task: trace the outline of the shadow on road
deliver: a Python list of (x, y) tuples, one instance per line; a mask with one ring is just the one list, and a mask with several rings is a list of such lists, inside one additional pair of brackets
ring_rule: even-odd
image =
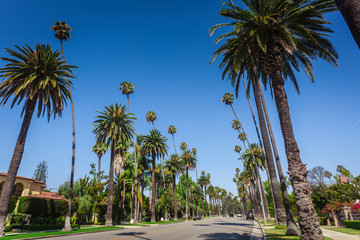
[(200, 239), (209, 240), (246, 240), (250, 239), (251, 235), (250, 235), (247, 233), (243, 234), (235, 233), (211, 233), (207, 234), (202, 234), (198, 236)]
[(253, 226), (253, 223), (241, 223), (225, 222), (217, 222), (212, 224), (217, 225), (225, 225), (240, 226)]
[(192, 226), (211, 226), (208, 224), (195, 224)]
[(141, 239), (147, 240), (151, 240), (150, 238), (142, 237), (147, 234), (144, 232), (124, 232), (122, 233), (118, 233), (114, 235), (123, 236), (131, 236)]

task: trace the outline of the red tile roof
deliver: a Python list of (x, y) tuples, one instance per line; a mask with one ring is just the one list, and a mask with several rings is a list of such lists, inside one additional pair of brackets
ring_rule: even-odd
[[(22, 177), (24, 176), (18, 176), (17, 174), (16, 178), (22, 179), (24, 180), (33, 181), (33, 182), (41, 184), (45, 186), (45, 182), (38, 181), (34, 179), (30, 178)], [(2, 176), (6, 177), (7, 175), (7, 173), (0, 173), (0, 176)]]

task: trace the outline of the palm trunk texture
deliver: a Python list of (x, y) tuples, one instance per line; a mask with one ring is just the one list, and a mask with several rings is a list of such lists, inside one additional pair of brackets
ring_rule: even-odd
[(359, 48), (360, 48), (360, 1), (358, 0), (335, 0), (336, 3), (338, 8), (343, 16), (350, 30), (353, 37)]
[(311, 197), (311, 192), (307, 178), (308, 172), (300, 157), (300, 151), (296, 142), (291, 121), (287, 97), (284, 88), (284, 81), (280, 70), (271, 71), (270, 77), (272, 81), (272, 87), (274, 92), (275, 100), (280, 121), (281, 128), (284, 139), (285, 149), (288, 162), (288, 170), (295, 197), (298, 210), (298, 215), (301, 232), (301, 240), (319, 240), (323, 239), (322, 231), (320, 227), (319, 220), (313, 205)]
[(0, 202), (0, 237), (5, 237), (5, 227), (8, 210), (11, 197), (13, 190), (16, 177), (21, 161), (24, 150), (27, 135), (36, 104), (37, 103), (32, 101), (26, 110), (25, 114), (21, 128), (14, 150), (13, 154), (3, 188), (1, 195)]
[(272, 126), (270, 120), (266, 104), (261, 85), (259, 80), (258, 79), (258, 84), (259, 88), (260, 96), (262, 102), (263, 110), (265, 114), (268, 129), (274, 154), (276, 162), (278, 173), (280, 179), (280, 183), (282, 191), (283, 196), (283, 200), (286, 213), (287, 228), (286, 235), (293, 236), (299, 236), (300, 232), (298, 227), (294, 219), (293, 213), (291, 209), (291, 206), (285, 179), (282, 168), (278, 152), (276, 145), (275, 138), (272, 130)]
[(186, 191), (186, 216), (187, 220), (189, 220), (190, 209), (189, 196), (189, 190), (188, 175), (188, 168), (186, 168), (186, 188), (187, 186)]
[(152, 187), (151, 210), (151, 222), (155, 222), (156, 220), (156, 215), (155, 217), (156, 211), (155, 212), (156, 205), (156, 198), (155, 200), (156, 194), (156, 190), (155, 173), (155, 166), (156, 168), (155, 161), (155, 153), (152, 153)]
[(259, 95), (259, 89), (257, 81), (253, 80), (253, 89), (259, 120), (262, 139), (264, 146), (266, 154), (265, 155), (268, 169), (270, 177), (269, 182), (272, 187), (273, 194), (274, 198), (274, 210), (275, 208), (278, 224), (282, 225), (286, 225), (286, 215), (285, 210), (282, 204), (282, 200), (276, 173), (275, 165), (269, 138), (267, 131), (265, 120), (263, 112)]
[(110, 166), (109, 171), (109, 179), (108, 198), (106, 216), (106, 220), (105, 225), (108, 226), (112, 226), (113, 224), (112, 214), (113, 202), (113, 194), (114, 176), (114, 164), (115, 152), (114, 139), (112, 139), (111, 148)]
[(177, 203), (176, 188), (176, 176), (177, 175), (173, 174), (173, 191), (174, 207), (174, 220), (178, 220), (177, 211)]

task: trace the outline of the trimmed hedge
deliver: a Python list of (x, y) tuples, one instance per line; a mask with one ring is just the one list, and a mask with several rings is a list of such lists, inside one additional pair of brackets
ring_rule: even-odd
[(5, 232), (7, 232), (11, 231), (12, 227), (10, 224), (9, 226), (5, 226)]
[[(44, 225), (24, 225), (24, 230), (33, 230), (37, 231), (38, 230), (50, 230), (61, 229), (65, 226), (62, 224), (61, 225), (55, 224), (48, 224)], [(73, 228), (77, 228), (78, 226), (78, 224), (71, 224), (72, 229)]]
[(32, 218), (41, 217), (47, 217), (58, 218), (58, 217), (66, 215), (67, 205), (67, 201), (63, 200), (46, 199), (38, 198), (24, 198), (26, 199), (22, 199), (21, 205), (22, 206), (18, 209), (21, 210), (21, 213), (30, 214), (32, 215)]
[(286, 229), (286, 225), (277, 225), (276, 224), (275, 229)]
[(360, 221), (344, 221), (344, 223), (347, 228), (351, 228), (360, 230)]
[(14, 212), (18, 198), (17, 196), (11, 196), (10, 202), (9, 205), (8, 213), (10, 213)]

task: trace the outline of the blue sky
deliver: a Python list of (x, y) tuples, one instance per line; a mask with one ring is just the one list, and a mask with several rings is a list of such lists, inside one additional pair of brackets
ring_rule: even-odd
[[(131, 108), (138, 118), (135, 126), (137, 133), (148, 134), (152, 126), (145, 121), (145, 114), (151, 109), (159, 115), (155, 125), (169, 140), (170, 154), (174, 151), (167, 129), (172, 123), (178, 130), (175, 139), (178, 146), (183, 141), (198, 149), (198, 171), (204, 170), (211, 175), (212, 183), (235, 193), (237, 189), (232, 181), (235, 168), (242, 165), (233, 149), (238, 142), (236, 132), (231, 129), (231, 122), (234, 118), (230, 108), (221, 103), (221, 97), (226, 92), (234, 92), (229, 83), (220, 79), (222, 71), (218, 69), (219, 60), (210, 66), (211, 53), (218, 47), (214, 44), (215, 37), (209, 37), (208, 29), (215, 24), (228, 21), (217, 14), (222, 4), (219, 0), (179, 1), (158, 0), (154, 1), (69, 1), (23, 0), (15, 1), (5, 0), (0, 11), (2, 35), (0, 39), (0, 56), (7, 56), (4, 49), (25, 43), (32, 46), (36, 43), (48, 43), (55, 49), (61, 48), (59, 42), (54, 38), (50, 28), (57, 20), (67, 22), (72, 28), (72, 38), (64, 44), (65, 55), (70, 64), (77, 65), (74, 95), (77, 136), (75, 178), (83, 177), (90, 169), (89, 164), (98, 161), (91, 149), (95, 141), (91, 126), (97, 111), (102, 111), (105, 105), (117, 103), (126, 104), (126, 98), (118, 91), (121, 81), (132, 81), (135, 86), (135, 94), (131, 96)], [(327, 20), (333, 22), (332, 28), (335, 32), (331, 38), (340, 56), (338, 69), (322, 61), (314, 62), (315, 84), (303, 74), (298, 74), (301, 95), (297, 95), (291, 83), (285, 83), (296, 138), (301, 151), (301, 157), (308, 167), (321, 166), (334, 173), (337, 165), (342, 164), (355, 175), (360, 175), (360, 170), (355, 164), (360, 160), (358, 155), (360, 126), (359, 96), (360, 52), (339, 12), (327, 15)], [(31, 178), (38, 162), (45, 160), (49, 167), (48, 188), (55, 188), (69, 178), (71, 157), (71, 114), (70, 105), (63, 113), (63, 117), (49, 122), (44, 118), (33, 118), (29, 131), (22, 162), (18, 174)], [(7, 172), (22, 120), (20, 116), (21, 106), (13, 107), (6, 106), (0, 109), (0, 172)], [(252, 142), (257, 140), (249, 109), (243, 90), (234, 106)], [(266, 92), (267, 102), (284, 170), (287, 165), (276, 108), (270, 92)], [(105, 154), (102, 164), (107, 172), (110, 154)]]

